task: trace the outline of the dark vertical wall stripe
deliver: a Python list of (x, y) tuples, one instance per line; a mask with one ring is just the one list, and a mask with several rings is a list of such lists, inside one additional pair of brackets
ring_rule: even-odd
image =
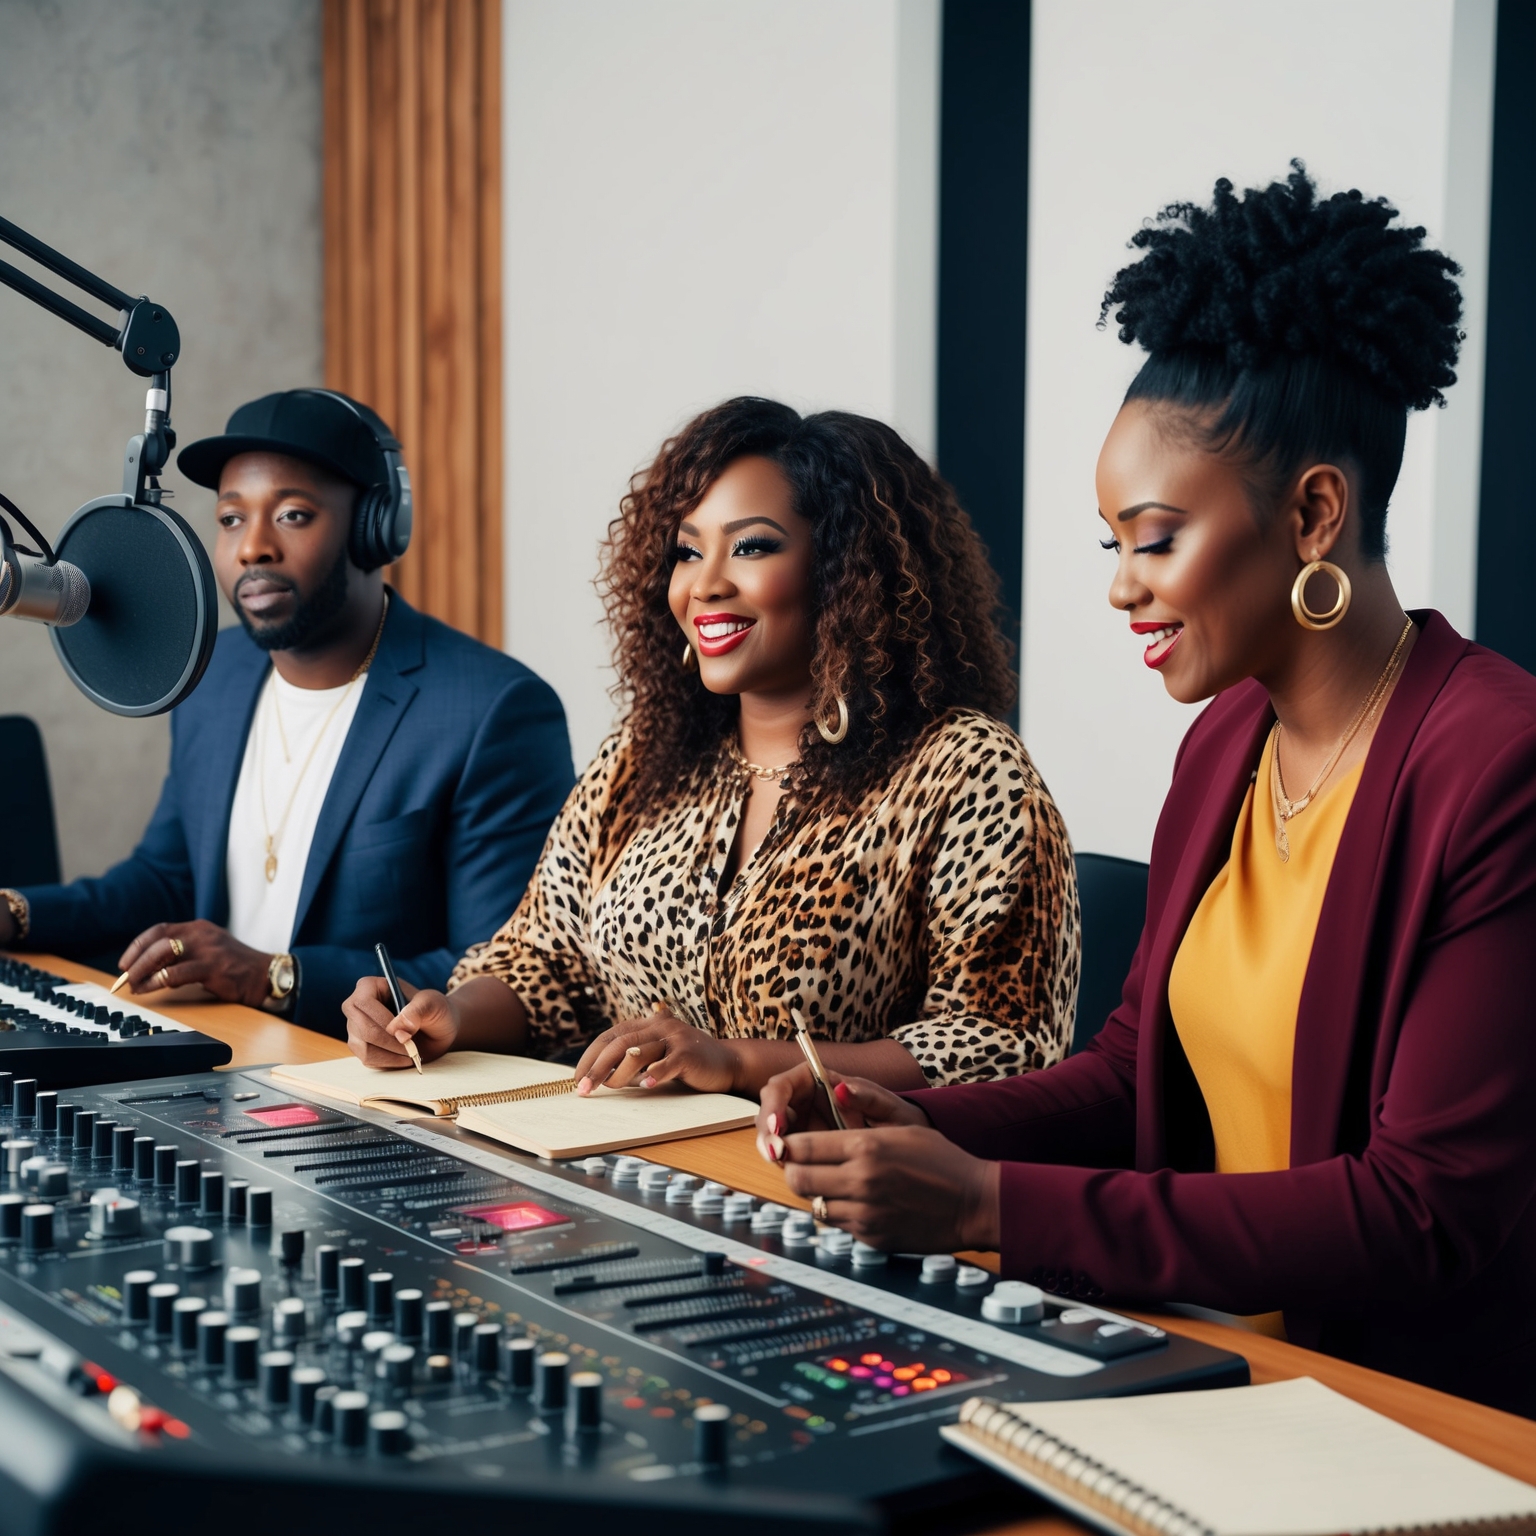
[(1477, 579), (1477, 639), (1536, 672), (1536, 629), (1527, 563), (1516, 554), (1528, 538), (1536, 445), (1536, 309), (1530, 300), (1532, 251), (1536, 251), (1536, 7), (1527, 0), (1500, 0), (1497, 21), (1486, 359)]
[(937, 450), (940, 472), (951, 482), (988, 547), (1003, 588), (1006, 627), (1016, 646), (1019, 640), (1022, 575), (1027, 224), (1031, 7), (1026, 0), (943, 0), (939, 172)]

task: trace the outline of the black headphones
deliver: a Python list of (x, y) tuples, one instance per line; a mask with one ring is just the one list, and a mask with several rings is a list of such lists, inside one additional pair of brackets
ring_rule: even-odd
[(413, 501), (411, 485), (400, 444), (376, 412), (339, 392), (315, 387), (302, 392), (325, 396), (345, 406), (369, 429), (385, 461), (386, 480), (360, 490), (349, 539), (349, 558), (362, 571), (372, 571), (401, 559), (409, 545), (413, 528)]

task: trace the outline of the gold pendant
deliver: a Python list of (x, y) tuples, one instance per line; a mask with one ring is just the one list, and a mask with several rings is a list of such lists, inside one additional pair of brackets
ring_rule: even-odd
[(272, 848), (272, 843), (269, 837), (268, 842), (268, 851), (265, 863), (265, 877), (268, 883), (272, 883), (275, 879), (278, 867), (278, 859)]
[(1276, 815), (1276, 843), (1277, 853), (1282, 863), (1289, 863), (1290, 852), (1285, 817), (1281, 815)]

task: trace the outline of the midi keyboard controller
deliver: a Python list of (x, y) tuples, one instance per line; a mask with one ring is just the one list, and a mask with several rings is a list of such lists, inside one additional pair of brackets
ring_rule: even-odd
[(1019, 1400), (1240, 1385), (1249, 1378), (1241, 1357), (970, 1268), (947, 1255), (883, 1256), (798, 1212), (630, 1156), (542, 1162), (470, 1136), (445, 1121), (406, 1120), (305, 1099), (257, 1071), (196, 1075), (38, 1095), (0, 1085), (5, 1181), (0, 1200), (0, 1532), (16, 1536), (162, 1532), (196, 1520), (224, 1533), (461, 1530), (472, 1520), (514, 1521), (519, 1534), (591, 1529), (598, 1518), (621, 1519), (623, 1532), (771, 1531), (924, 1529), (1005, 1486), (937, 1435), (972, 1393)]

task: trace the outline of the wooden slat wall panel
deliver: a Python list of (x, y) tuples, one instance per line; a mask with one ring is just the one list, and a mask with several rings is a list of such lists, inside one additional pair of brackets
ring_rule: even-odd
[(502, 640), (501, 467), (500, 0), (324, 0), (326, 380), (376, 409), (399, 434), (413, 478), (417, 517), (412, 549), (390, 577), (410, 602), (495, 646)]

